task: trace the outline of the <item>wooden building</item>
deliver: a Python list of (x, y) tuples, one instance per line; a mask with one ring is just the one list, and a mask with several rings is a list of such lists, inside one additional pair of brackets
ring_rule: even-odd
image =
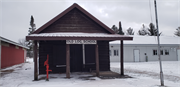
[[(96, 70), (97, 77), (99, 74), (99, 70), (102, 71), (109, 71), (110, 69), (109, 47), (109, 41), (116, 40), (121, 40), (122, 44), (124, 39), (125, 40), (131, 40), (134, 38), (127, 36), (115, 34), (112, 30), (97, 19), (77, 4), (75, 3), (67, 9), (45, 24), (37, 30), (32, 34), (27, 36), (26, 37), (27, 40), (34, 40), (34, 50), (35, 56), (34, 54), (35, 63), (34, 68), (35, 66), (34, 79), (37, 80), (38, 78), (38, 73), (37, 64), (39, 64), (39, 70), (39, 74), (44, 74), (46, 73), (46, 69), (44, 65), (44, 61), (46, 61), (47, 57), (47, 53), (49, 56), (49, 68), (53, 71), (49, 73), (61, 73), (66, 72), (66, 77), (69, 78), (70, 76), (70, 72), (80, 72)], [(39, 63), (37, 61), (37, 43), (39, 43)], [(121, 44), (122, 49), (123, 51), (123, 43), (122, 46)]]

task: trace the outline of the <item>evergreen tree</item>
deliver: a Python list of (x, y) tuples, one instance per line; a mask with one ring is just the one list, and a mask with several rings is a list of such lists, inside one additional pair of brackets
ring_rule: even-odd
[(133, 28), (129, 27), (127, 30), (126, 34), (129, 35), (134, 35)]
[[(149, 30), (148, 35), (151, 36), (157, 36), (157, 30), (152, 22), (151, 24), (150, 22), (149, 27), (148, 32)], [(162, 31), (160, 34), (161, 36)]]
[(29, 35), (33, 33), (34, 32), (36, 28), (34, 27), (36, 27), (34, 23), (34, 19), (32, 15), (31, 17), (30, 23), (29, 34)]
[(148, 32), (143, 23), (141, 30), (138, 31), (138, 35), (143, 35), (141, 36), (148, 35)]
[(118, 29), (114, 24), (111, 29), (116, 33), (118, 33)]
[(175, 32), (174, 35), (175, 33), (175, 35), (180, 37), (180, 27), (178, 27)]
[[(29, 50), (28, 48), (27, 52), (27, 56), (29, 57), (33, 57), (33, 40), (29, 40), (28, 43)], [(30, 25), (28, 36), (29, 35), (31, 34), (35, 31), (36, 27), (34, 23), (34, 19), (33, 16), (31, 16)]]
[(121, 22), (119, 22), (119, 30), (118, 34), (123, 35), (124, 35), (124, 32), (122, 30)]

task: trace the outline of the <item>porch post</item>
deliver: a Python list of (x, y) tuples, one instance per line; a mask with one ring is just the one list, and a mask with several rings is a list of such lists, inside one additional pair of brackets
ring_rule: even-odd
[(33, 49), (34, 54), (33, 52), (34, 55), (34, 81), (37, 81), (38, 79), (38, 72), (37, 59), (37, 41), (36, 40), (32, 41), (34, 42)]
[(124, 55), (123, 52), (124, 54), (123, 50), (124, 52), (123, 47), (123, 40), (119, 41), (121, 42), (120, 48), (121, 50), (121, 54), (120, 58), (121, 62), (121, 75), (124, 75), (124, 60), (123, 59)]
[(70, 78), (70, 48), (69, 44), (66, 44), (66, 78)]
[[(1, 72), (1, 40), (0, 40), (0, 72)], [(1, 73), (0, 73), (0, 77), (1, 77)], [(1, 38), (0, 38), (1, 39)]]
[(98, 44), (96, 44), (95, 47), (96, 60), (96, 76), (99, 77), (99, 57), (98, 48)]

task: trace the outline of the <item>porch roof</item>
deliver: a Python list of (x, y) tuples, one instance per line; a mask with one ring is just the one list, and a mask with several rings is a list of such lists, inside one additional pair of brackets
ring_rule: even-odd
[(133, 37), (123, 35), (115, 34), (99, 33), (85, 33), (75, 32), (77, 33), (73, 32), (62, 32), (60, 33), (45, 33), (33, 34), (26, 36), (26, 39), (29, 40), (133, 40)]

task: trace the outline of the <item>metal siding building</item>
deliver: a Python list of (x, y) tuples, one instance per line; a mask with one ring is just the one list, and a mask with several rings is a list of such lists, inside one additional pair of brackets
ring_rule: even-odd
[(1, 55), (0, 57), (1, 61), (1, 68), (4, 68), (12, 66), (17, 64), (24, 63), (26, 56), (26, 51), (27, 47), (22, 46), (17, 43), (2, 37), (0, 37), (0, 44), (1, 42), (0, 47), (1, 51), (0, 49)]
[[(134, 37), (133, 41), (126, 41), (124, 44), (124, 61), (127, 62), (145, 62), (147, 57), (148, 61), (158, 61), (157, 48), (157, 42), (156, 37), (152, 36), (134, 36), (133, 39)], [(180, 60), (179, 56), (180, 56), (178, 52), (180, 52), (180, 38), (178, 37), (172, 37), (164, 36), (160, 36), (161, 55), (161, 57), (162, 61), (175, 61)], [(119, 48), (120, 41), (114, 41), (110, 42), (110, 47), (109, 45), (110, 51), (110, 61), (113, 62), (117, 62), (121, 60), (119, 59), (120, 53), (120, 46)], [(118, 50), (118, 55), (116, 55), (115, 50)]]

